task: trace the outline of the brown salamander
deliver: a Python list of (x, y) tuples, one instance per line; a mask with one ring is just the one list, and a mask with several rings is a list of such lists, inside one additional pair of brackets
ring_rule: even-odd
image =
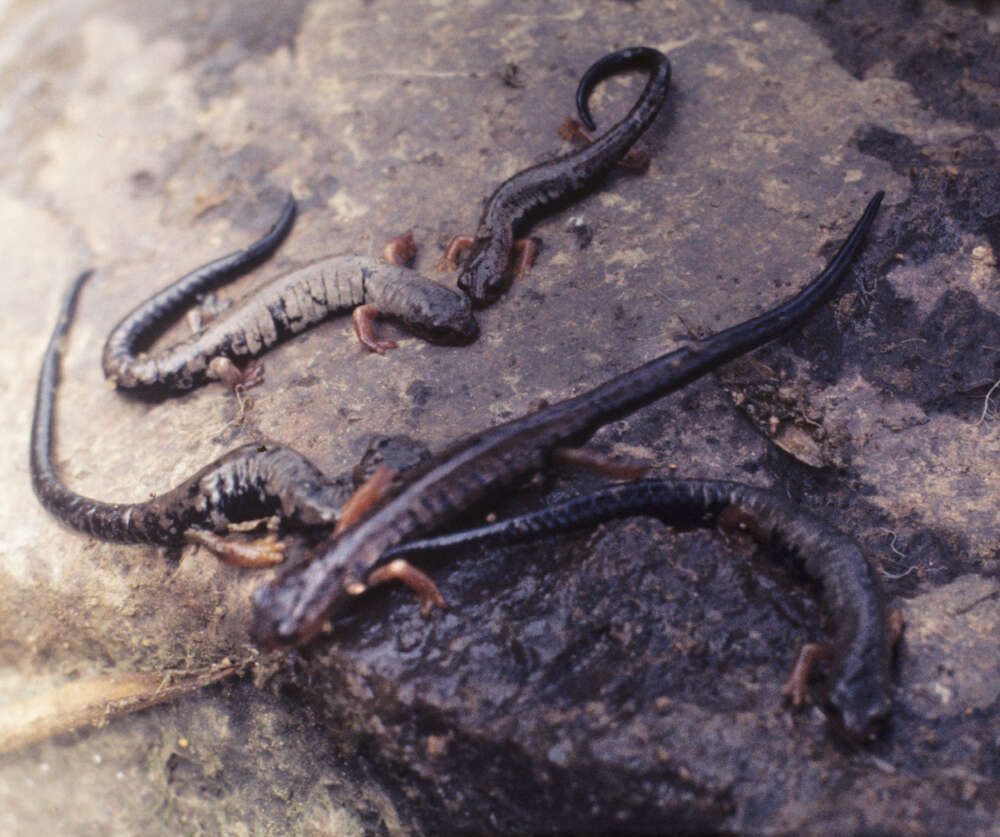
[[(878, 576), (855, 541), (803, 509), (770, 491), (726, 481), (662, 479), (612, 485), (553, 505), (481, 527), (401, 544), (385, 553), (378, 565), (416, 554), (456, 547), (510, 544), (555, 534), (621, 517), (640, 515), (653, 516), (678, 529), (715, 527), (745, 529), (820, 587), (822, 601), (833, 629), (831, 683), (824, 700), (836, 725), (851, 737), (862, 741), (874, 735), (891, 710), (890, 679), (891, 650), (885, 599)], [(797, 666), (784, 690), (798, 703), (805, 697), (805, 683), (798, 678), (808, 673)]]
[(355, 327), (364, 345), (380, 353), (395, 345), (369, 336), (371, 317), (377, 314), (398, 320), (408, 330), (435, 343), (465, 343), (475, 339), (479, 330), (465, 296), (402, 266), (354, 256), (328, 257), (279, 277), (251, 293), (194, 336), (162, 351), (146, 354), (136, 350), (196, 300), (197, 296), (241, 275), (272, 252), (290, 228), (295, 212), (295, 201), (290, 195), (275, 226), (247, 249), (226, 256), (188, 273), (138, 306), (113, 329), (104, 347), (103, 366), (106, 377), (119, 387), (164, 390), (185, 390), (216, 377), (232, 383), (259, 383), (258, 376), (245, 381), (233, 362), (252, 358), (288, 335), (296, 334), (338, 311), (355, 310)]
[(461, 440), (407, 476), (405, 483), (352, 528), (322, 544), (311, 562), (290, 569), (254, 593), (257, 638), (264, 644), (296, 644), (310, 639), (337, 606), (370, 586), (372, 570), (389, 548), (442, 526), (495, 491), (544, 468), (559, 448), (581, 444), (602, 426), (668, 394), (734, 358), (757, 347), (800, 322), (833, 293), (874, 219), (884, 193), (878, 192), (827, 267), (800, 294), (760, 316), (666, 354), (582, 394)]
[(105, 503), (73, 493), (58, 476), (53, 463), (54, 400), (60, 372), (61, 346), (71, 322), (78, 294), (91, 273), (87, 271), (75, 280), (64, 300), (57, 323), (45, 353), (38, 382), (30, 448), (30, 470), (34, 491), (45, 508), (69, 526), (107, 541), (175, 545), (191, 541), (201, 543), (226, 560), (243, 565), (267, 564), (282, 560), (282, 546), (272, 536), (250, 543), (220, 539), (214, 533), (224, 533), (230, 524), (279, 514), (283, 520), (304, 526), (330, 526), (336, 522), (342, 499), (340, 489), (300, 453), (287, 447), (250, 444), (235, 449), (204, 468), (172, 490), (140, 503)]
[[(531, 212), (586, 189), (617, 162), (652, 123), (664, 103), (670, 79), (670, 63), (660, 51), (647, 47), (631, 47), (603, 57), (584, 73), (578, 92), (578, 101), (585, 102), (581, 117), (593, 128), (585, 103), (593, 85), (612, 72), (625, 68), (645, 69), (649, 75), (644, 89), (627, 115), (585, 148), (521, 171), (504, 181), (489, 198), (474, 236), (458, 236), (451, 243), (443, 261), (453, 263), (460, 248), (470, 248), (458, 277), (458, 286), (468, 294), (474, 306), (485, 306), (505, 290), (511, 274), (515, 227)], [(518, 270), (523, 273), (530, 262), (533, 248), (523, 242)]]

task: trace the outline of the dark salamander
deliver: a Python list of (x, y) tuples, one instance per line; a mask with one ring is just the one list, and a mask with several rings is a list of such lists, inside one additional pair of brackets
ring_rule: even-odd
[(838, 726), (852, 738), (863, 740), (872, 737), (891, 710), (890, 681), (891, 651), (882, 585), (857, 542), (773, 492), (733, 482), (665, 479), (616, 484), (551, 506), (484, 526), (402, 544), (386, 552), (379, 564), (446, 548), (512, 544), (628, 516), (653, 516), (678, 529), (716, 527), (745, 529), (820, 587), (821, 599), (833, 630), (831, 684), (824, 700)]
[(107, 541), (175, 545), (190, 541), (202, 543), (228, 560), (243, 564), (272, 563), (280, 559), (281, 545), (272, 539), (263, 539), (259, 548), (236, 546), (233, 551), (210, 535), (225, 532), (229, 524), (280, 514), (281, 518), (306, 526), (335, 524), (341, 503), (338, 491), (322, 472), (299, 453), (287, 447), (250, 444), (235, 449), (204, 468), (172, 490), (144, 502), (130, 503), (105, 503), (78, 495), (66, 487), (53, 468), (54, 397), (60, 374), (61, 345), (70, 325), (78, 295), (90, 272), (78, 276), (65, 297), (56, 326), (45, 353), (38, 383), (30, 449), (30, 470), (34, 491), (45, 508), (69, 526)]
[[(626, 116), (585, 148), (544, 163), (524, 169), (503, 182), (489, 198), (474, 236), (456, 236), (445, 257), (445, 261), (453, 261), (459, 248), (469, 248), (458, 278), (458, 286), (468, 294), (474, 306), (485, 306), (503, 292), (510, 281), (515, 228), (528, 214), (556, 201), (567, 198), (588, 188), (626, 154), (630, 148), (652, 123), (665, 101), (670, 79), (670, 63), (659, 50), (647, 47), (631, 47), (604, 57), (585, 72), (578, 91), (584, 103), (580, 116), (592, 127), (593, 123), (586, 108), (586, 100), (594, 84), (614, 71), (630, 68), (647, 70), (648, 79), (644, 89)], [(522, 255), (518, 270), (523, 273), (530, 262), (531, 250)]]
[(411, 473), (373, 511), (350, 528), (321, 544), (311, 562), (292, 568), (255, 592), (256, 636), (262, 643), (292, 645), (310, 639), (338, 605), (368, 588), (372, 569), (389, 548), (437, 529), (497, 491), (545, 468), (559, 449), (583, 443), (604, 424), (624, 416), (676, 390), (734, 358), (757, 347), (799, 323), (834, 292), (873, 221), (884, 193), (879, 192), (827, 267), (797, 296), (757, 317), (662, 356), (582, 394), (463, 439)]
[[(243, 383), (234, 363), (255, 357), (285, 337), (300, 332), (335, 313), (350, 310), (390, 317), (417, 335), (438, 343), (468, 343), (478, 335), (478, 328), (465, 296), (402, 266), (354, 256), (328, 257), (279, 277), (251, 293), (193, 337), (150, 355), (137, 350), (194, 303), (198, 296), (240, 276), (271, 253), (287, 233), (295, 216), (295, 201), (290, 195), (274, 228), (248, 247), (190, 272), (138, 306), (113, 329), (104, 347), (103, 366), (106, 377), (118, 387), (183, 391), (215, 377)], [(365, 340), (358, 317), (354, 318), (358, 334), (365, 346), (380, 353), (394, 344)]]

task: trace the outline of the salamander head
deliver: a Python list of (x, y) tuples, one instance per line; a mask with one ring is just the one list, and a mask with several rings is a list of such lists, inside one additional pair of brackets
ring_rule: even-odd
[(405, 316), (399, 317), (405, 328), (420, 337), (434, 343), (450, 345), (463, 345), (478, 338), (479, 330), (468, 298), (442, 285), (427, 280), (426, 284), (413, 282)]
[(308, 638), (300, 638), (300, 632), (292, 628), (287, 616), (295, 600), (295, 591), (290, 587), (273, 582), (257, 588), (252, 595), (253, 614), (250, 632), (252, 641), (263, 649), (293, 647)]
[(498, 259), (489, 246), (480, 246), (478, 242), (474, 246), (457, 280), (458, 287), (467, 294), (474, 307), (479, 308), (487, 306), (506, 291), (511, 279), (508, 274), (506, 261)]
[(308, 607), (312, 583), (309, 571), (310, 564), (306, 562), (289, 568), (271, 582), (256, 589), (252, 596), (253, 615), (250, 632), (252, 640), (261, 648), (286, 648), (304, 644), (318, 634), (328, 622), (330, 614), (352, 597), (330, 576), (323, 579), (324, 595), (321, 607)]
[(333, 533), (317, 546), (310, 557), (288, 567), (269, 583), (255, 590), (252, 597), (253, 609), (252, 639), (263, 648), (290, 647), (306, 643), (327, 627), (345, 605), (368, 588), (362, 581), (384, 547), (369, 534), (368, 523), (379, 520), (375, 515), (342, 533)]
[(850, 739), (862, 743), (872, 740), (879, 735), (892, 709), (892, 703), (887, 679), (870, 665), (863, 663), (850, 672), (845, 672), (836, 677), (825, 701), (834, 726)]

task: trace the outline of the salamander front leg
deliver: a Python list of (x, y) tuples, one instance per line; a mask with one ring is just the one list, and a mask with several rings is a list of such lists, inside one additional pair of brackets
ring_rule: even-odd
[(403, 266), (408, 265), (416, 255), (416, 247), (412, 229), (407, 232), (390, 240), (383, 249), (382, 254), (383, 260), (388, 263)]
[[(807, 643), (800, 649), (789, 675), (782, 688), (782, 695), (790, 699), (794, 707), (798, 707), (810, 701), (808, 682), (813, 667), (818, 661), (829, 662), (834, 658), (834, 650), (831, 645), (823, 644)], [(894, 650), (902, 637), (903, 630), (902, 611), (891, 607), (886, 614), (886, 625), (890, 649)]]
[[(530, 238), (524, 239), (515, 239), (512, 245), (512, 251), (515, 255), (511, 269), (514, 276), (519, 279), (525, 278), (529, 272), (535, 256), (537, 248), (534, 240)], [(471, 247), (475, 242), (475, 237), (470, 235), (456, 235), (451, 240), (444, 254), (435, 263), (435, 268), (440, 271), (452, 270), (457, 267), (460, 252)]]
[(254, 568), (268, 567), (283, 562), (285, 545), (273, 534), (250, 541), (219, 535), (204, 529), (190, 529), (184, 534), (187, 540), (205, 547), (223, 562), (234, 566)]
[(338, 534), (359, 522), (366, 514), (373, 505), (385, 497), (391, 489), (398, 472), (390, 468), (383, 463), (379, 465), (371, 475), (354, 492), (341, 508), (338, 521), (334, 530), (334, 534)]
[(524, 239), (516, 239), (513, 243), (513, 252), (518, 255), (513, 264), (513, 270), (514, 276), (518, 279), (524, 279), (528, 274), (533, 263), (537, 248), (534, 240), (530, 238)]
[(376, 568), (369, 575), (367, 581), (368, 587), (394, 580), (399, 580), (408, 586), (416, 595), (421, 604), (421, 615), (426, 618), (435, 607), (445, 609), (447, 605), (442, 595), (432, 580), (424, 573), (402, 559), (396, 559), (387, 564)]
[(607, 477), (614, 479), (630, 480), (642, 478), (649, 471), (650, 465), (636, 461), (621, 461), (613, 459), (583, 448), (559, 447), (552, 452), (553, 460), (559, 464), (581, 466)]
[(833, 659), (833, 650), (831, 646), (825, 644), (807, 643), (802, 646), (786, 681), (782, 687), (782, 695), (789, 698), (794, 706), (798, 707), (808, 703), (810, 699), (808, 685), (808, 680), (812, 669), (816, 662), (821, 661), (827, 662)]
[[(397, 343), (391, 340), (381, 340), (377, 338), (374, 328), (374, 320), (381, 314), (375, 305), (369, 303), (361, 305), (354, 309), (352, 319), (355, 332), (362, 345), (371, 351), (381, 355), (392, 349), (397, 348)], [(401, 266), (407, 266), (415, 256), (416, 248), (412, 230), (390, 240), (382, 250), (382, 259), (388, 263)]]
[(374, 319), (378, 317), (380, 313), (375, 305), (369, 303), (361, 305), (354, 309), (352, 316), (352, 320), (355, 332), (362, 345), (374, 352), (381, 355), (391, 349), (397, 348), (397, 343), (391, 340), (380, 340), (376, 337), (373, 323)]

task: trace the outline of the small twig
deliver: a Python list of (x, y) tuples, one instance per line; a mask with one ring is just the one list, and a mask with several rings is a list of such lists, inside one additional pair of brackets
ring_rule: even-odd
[[(906, 567), (905, 571), (898, 573), (891, 573), (881, 567), (877, 569), (883, 576), (890, 580), (897, 580), (905, 577), (915, 570), (913, 565)], [(908, 557), (896, 547), (897, 534), (892, 530), (883, 527), (881, 530), (889, 535), (889, 541), (888, 545), (891, 551), (902, 558)], [(897, 562), (893, 562), (902, 565), (902, 562)]]
[(879, 572), (886, 578), (890, 580), (897, 580), (905, 577), (911, 573), (915, 568), (911, 566), (901, 573), (891, 573), (880, 567)]
[(976, 423), (975, 421), (975, 426), (979, 426), (986, 420), (990, 410), (990, 400), (995, 391), (1000, 387), (1000, 380), (998, 380), (991, 386), (984, 399), (983, 408), (980, 417)]
[(894, 553), (902, 558), (906, 557), (905, 553), (904, 553), (899, 550), (895, 546), (897, 535), (894, 531), (887, 528), (882, 528), (881, 530), (889, 535), (889, 547)]
[(898, 341), (883, 347), (881, 350), (882, 353), (887, 353), (894, 350), (907, 343), (914, 342), (921, 342), (925, 343), (928, 341), (924, 338), (917, 337), (913, 337)]
[(101, 726), (112, 718), (181, 697), (227, 677), (239, 674), (246, 664), (227, 662), (194, 671), (128, 672), (115, 672), (61, 684), (45, 691), (5, 702), (0, 713), (0, 753), (6, 753), (53, 736), (88, 726)]

